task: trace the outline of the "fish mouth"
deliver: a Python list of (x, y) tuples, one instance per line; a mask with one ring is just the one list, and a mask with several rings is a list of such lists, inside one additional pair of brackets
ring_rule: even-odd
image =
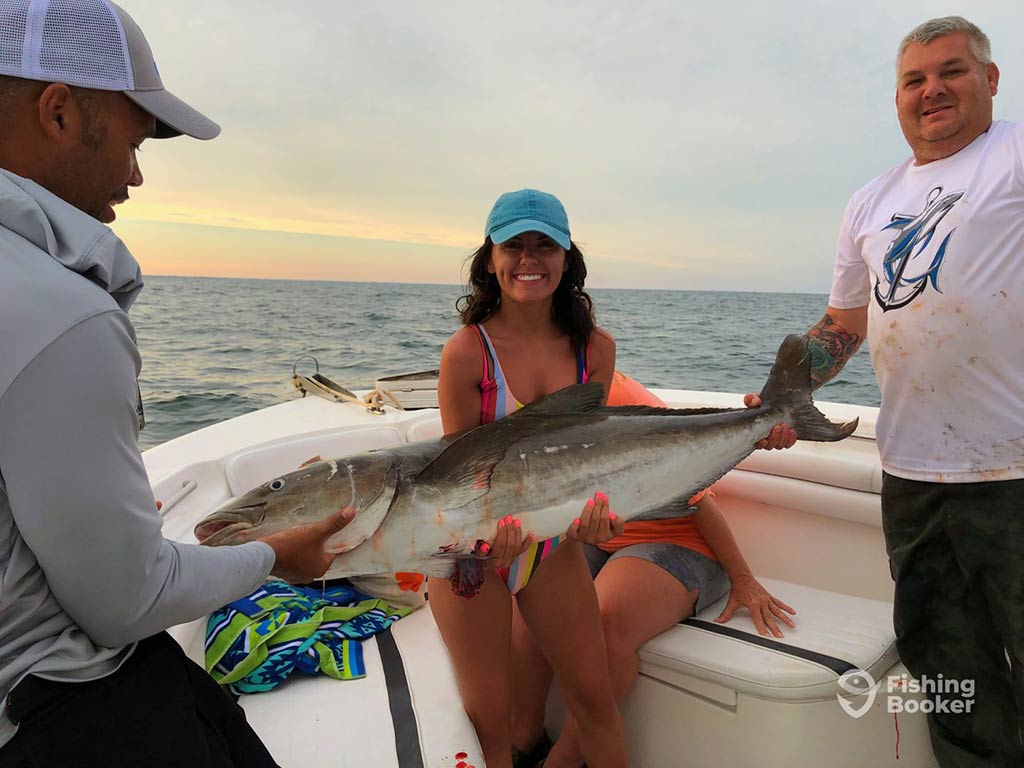
[[(216, 546), (241, 531), (253, 528), (261, 523), (265, 515), (265, 504), (259, 504), (246, 506), (230, 508), (225, 516), (208, 519), (196, 525), (194, 533), (200, 545)], [(240, 515), (258, 510), (258, 520), (238, 519)]]
[(250, 524), (242, 522), (233, 522), (226, 520), (219, 520), (198, 525), (195, 530), (196, 538), (201, 545), (210, 546), (216, 546), (224, 542), (238, 532), (253, 528)]

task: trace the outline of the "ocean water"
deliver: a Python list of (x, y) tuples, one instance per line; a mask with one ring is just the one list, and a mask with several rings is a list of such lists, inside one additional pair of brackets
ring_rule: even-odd
[[(290, 383), (293, 362), (302, 354), (315, 355), (324, 374), (351, 389), (370, 388), (379, 376), (437, 368), (443, 343), (458, 326), (454, 304), (463, 291), (459, 286), (410, 284), (151, 277), (131, 313), (144, 363), (140, 383), (148, 422), (139, 440), (144, 449), (220, 421), (298, 396)], [(733, 392), (759, 391), (767, 375), (779, 343), (787, 333), (802, 333), (821, 318), (827, 299), (825, 295), (592, 289), (598, 322), (615, 336), (618, 350), (617, 368), (649, 386)], [(859, 353), (837, 378), (816, 395), (818, 399), (878, 406), (879, 394), (866, 350)]]

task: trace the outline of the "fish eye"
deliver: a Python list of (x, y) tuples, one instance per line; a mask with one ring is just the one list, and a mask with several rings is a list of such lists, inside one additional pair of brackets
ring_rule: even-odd
[(275, 491), (279, 491), (285, 487), (286, 482), (283, 478), (279, 478), (272, 481), (268, 484), (270, 490)]

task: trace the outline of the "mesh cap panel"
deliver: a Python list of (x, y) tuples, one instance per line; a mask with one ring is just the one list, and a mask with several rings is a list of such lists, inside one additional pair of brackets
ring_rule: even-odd
[(142, 31), (132, 18), (111, 0), (0, 0), (0, 74), (22, 79), (122, 92), (157, 121), (156, 137), (165, 138), (186, 133), (199, 139), (213, 139), (221, 130), (217, 124), (172, 94), (165, 90), (149, 45)]
[(0, 24), (6, 30), (10, 30), (9, 35), (0, 36), (0, 72), (13, 75), (19, 71), (22, 63), (23, 45), (22, 41), (25, 34), (28, 4), (25, 0), (0, 0)]
[(133, 88), (127, 49), (120, 25), (111, 8), (104, 2), (83, 2), (79, 0), (49, 0), (44, 19), (39, 60), (39, 73), (47, 80), (109, 90), (129, 90)]

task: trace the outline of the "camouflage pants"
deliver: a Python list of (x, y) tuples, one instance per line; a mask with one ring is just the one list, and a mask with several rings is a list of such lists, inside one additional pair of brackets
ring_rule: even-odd
[(969, 713), (930, 713), (929, 726), (934, 754), (942, 767), (1024, 766), (1024, 747), (1021, 739), (1024, 707), (1024, 480), (954, 484), (911, 481), (885, 474), (882, 492), (883, 529), (895, 588), (894, 623), (899, 654), (909, 671), (918, 679), (973, 680), (973, 704)]

